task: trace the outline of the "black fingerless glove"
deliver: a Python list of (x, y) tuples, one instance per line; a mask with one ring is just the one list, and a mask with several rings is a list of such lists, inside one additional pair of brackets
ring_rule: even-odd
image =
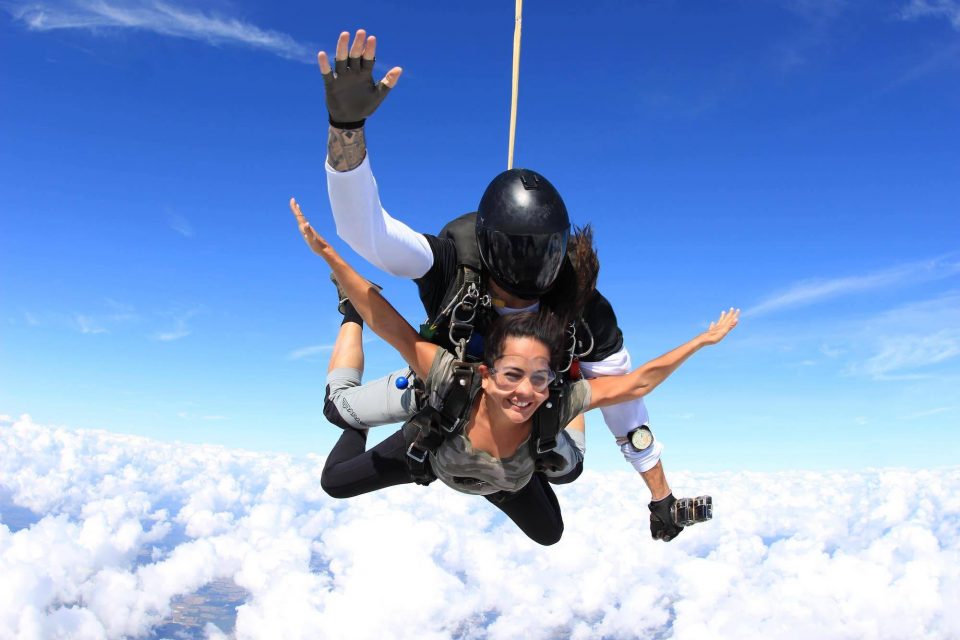
[(374, 60), (367, 60), (359, 57), (335, 61), (335, 69), (323, 75), (330, 125), (343, 129), (356, 129), (362, 127), (366, 118), (373, 114), (391, 89), (383, 82), (374, 83), (372, 76)]
[(684, 528), (676, 524), (673, 519), (672, 508), (677, 499), (671, 494), (660, 500), (650, 502), (648, 506), (651, 513), (650, 518), (650, 528), (653, 539), (668, 542), (677, 536)]

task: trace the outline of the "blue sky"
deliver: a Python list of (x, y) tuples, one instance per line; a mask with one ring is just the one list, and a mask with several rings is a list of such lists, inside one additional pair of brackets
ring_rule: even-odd
[[(685, 340), (731, 304), (746, 310), (741, 325), (724, 344), (698, 355), (647, 401), (670, 469), (824, 469), (955, 464), (960, 445), (960, 117), (960, 4), (954, 0), (882, 2), (811, 2), (526, 4), (516, 164), (538, 169), (559, 187), (577, 223), (594, 223), (602, 264), (601, 289), (614, 304), (636, 365)], [(327, 121), (315, 51), (333, 47), (339, 31), (363, 26), (379, 38), (379, 73), (403, 65), (401, 82), (367, 126), (371, 158), (386, 209), (420, 231), (437, 231), (448, 218), (474, 208), (486, 183), (506, 165), (513, 3), (364, 3), (356, 5), (80, 1), (0, 4), (0, 415), (30, 414), (41, 422), (270, 451), (325, 453), (338, 434), (320, 415), (326, 358), (339, 320), (324, 265), (303, 245), (285, 202), (295, 195), (320, 231), (334, 238), (323, 173)], [(386, 277), (353, 258), (414, 323), (422, 317), (413, 285)], [(588, 466), (625, 468), (598, 416), (590, 416)], [(381, 342), (368, 344), (368, 374), (387, 372), (399, 362)]]

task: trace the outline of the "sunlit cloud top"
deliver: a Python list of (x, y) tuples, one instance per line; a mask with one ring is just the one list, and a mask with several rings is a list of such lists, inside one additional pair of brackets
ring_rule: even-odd
[(587, 472), (575, 483), (557, 488), (566, 527), (560, 544), (546, 549), (530, 542), (486, 500), (458, 494), (441, 485), (396, 487), (343, 502), (326, 497), (320, 489), (321, 458), (255, 453), (219, 447), (162, 443), (140, 437), (49, 427), (3, 415), (0, 427), (0, 637), (119, 638), (149, 634), (175, 615), (174, 604), (213, 582), (233, 584), (240, 600), (233, 630), (206, 622), (205, 637), (282, 638), (637, 638), (954, 638), (960, 635), (960, 614), (950, 604), (960, 595), (959, 470), (876, 470), (859, 473), (770, 473), (674, 474), (670, 482), (680, 494), (712, 493), (715, 503), (715, 520), (690, 528), (669, 544), (651, 541), (635, 474)]

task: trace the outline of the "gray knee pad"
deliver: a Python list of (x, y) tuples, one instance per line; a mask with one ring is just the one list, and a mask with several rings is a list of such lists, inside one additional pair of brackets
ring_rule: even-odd
[(341, 428), (355, 428), (358, 426), (351, 423), (342, 417), (340, 410), (337, 406), (336, 399), (331, 396), (330, 384), (326, 386), (326, 395), (323, 407), (323, 415), (329, 422)]
[(323, 409), (324, 415), (330, 422), (338, 426), (362, 429), (388, 424), (403, 423), (417, 408), (416, 396), (413, 388), (397, 388), (396, 381), (399, 376), (410, 376), (409, 369), (399, 370), (378, 379), (361, 384), (359, 369), (338, 368), (329, 372), (327, 378), (327, 394)]

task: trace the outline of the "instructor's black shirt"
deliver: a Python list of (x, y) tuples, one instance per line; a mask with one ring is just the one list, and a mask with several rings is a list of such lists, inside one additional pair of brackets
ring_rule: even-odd
[[(425, 275), (415, 280), (420, 298), (429, 317), (434, 318), (439, 312), (448, 289), (456, 279), (458, 263), (456, 246), (453, 239), (424, 234), (433, 253), (434, 263)], [(596, 291), (584, 310), (583, 318), (592, 334), (594, 344), (592, 349), (579, 359), (586, 362), (598, 362), (620, 351), (623, 347), (623, 338), (614, 312), (608, 300)], [(444, 325), (439, 331), (443, 341), (438, 343), (448, 348), (452, 347), (446, 337), (448, 329)], [(581, 336), (578, 330), (578, 338), (589, 346), (589, 337)]]

